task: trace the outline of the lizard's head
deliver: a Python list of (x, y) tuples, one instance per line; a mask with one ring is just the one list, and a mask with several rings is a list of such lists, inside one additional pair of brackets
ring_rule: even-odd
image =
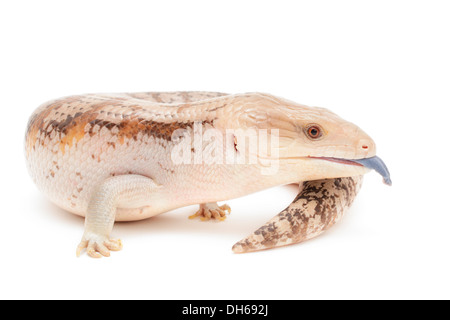
[(341, 118), (327, 109), (300, 105), (294, 102), (263, 94), (265, 103), (258, 103), (256, 107), (246, 111), (241, 119), (248, 119), (247, 127), (255, 126), (259, 129), (279, 129), (279, 161), (296, 165), (302, 179), (311, 180), (359, 175), (367, 173), (370, 169), (374, 169), (382, 175), (386, 184), (391, 184), (388, 170), (380, 158), (376, 157), (376, 147), (374, 141), (363, 131), (357, 126)]

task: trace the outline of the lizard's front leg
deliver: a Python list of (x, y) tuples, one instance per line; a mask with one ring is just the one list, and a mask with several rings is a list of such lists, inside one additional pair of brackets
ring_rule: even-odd
[(220, 221), (224, 221), (226, 218), (226, 214), (231, 212), (231, 209), (227, 204), (220, 206), (215, 202), (213, 203), (206, 203), (200, 204), (199, 210), (194, 214), (190, 216), (189, 215), (189, 219), (193, 219), (199, 216), (201, 220), (204, 221), (210, 220), (212, 218), (216, 219)]
[(121, 250), (122, 244), (120, 240), (110, 239), (110, 234), (114, 224), (117, 208), (139, 208), (149, 205), (149, 194), (154, 191), (158, 186), (152, 179), (139, 175), (122, 175), (108, 178), (97, 187), (90, 200), (85, 220), (85, 230), (81, 241), (77, 248), (77, 256), (80, 255), (83, 249), (87, 248), (87, 254), (92, 257), (97, 258), (110, 255), (110, 250), (115, 251)]

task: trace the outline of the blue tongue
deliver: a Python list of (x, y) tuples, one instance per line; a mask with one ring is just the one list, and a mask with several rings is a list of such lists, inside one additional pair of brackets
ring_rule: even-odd
[(392, 182), (390, 178), (390, 174), (388, 168), (380, 158), (376, 156), (374, 156), (374, 157), (362, 159), (355, 159), (357, 160), (352, 159), (351, 161), (358, 163), (366, 167), (366, 168), (373, 169), (377, 172), (383, 177), (384, 181), (384, 183), (388, 185), (392, 185)]

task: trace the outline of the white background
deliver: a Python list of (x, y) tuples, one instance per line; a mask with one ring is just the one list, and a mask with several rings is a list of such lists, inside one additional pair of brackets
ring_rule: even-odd
[[(1, 143), (0, 298), (199, 299), (386, 299), (450, 298), (450, 245), (449, 170), (448, 166), (450, 87), (450, 6), (448, 1), (378, 1), (2, 1), (0, 5), (0, 139)], [(304, 104), (326, 107), (363, 128), (377, 142), (378, 154), (390, 168), (394, 185), (390, 188), (382, 184), (380, 175), (370, 173), (353, 207), (344, 220), (322, 236), (306, 243), (257, 253), (238, 255), (232, 253), (231, 246), (287, 206), (297, 193), (292, 186), (279, 187), (228, 202), (232, 208), (232, 215), (223, 223), (192, 221), (187, 219), (197, 208), (185, 208), (144, 221), (116, 224), (113, 235), (123, 240), (125, 249), (100, 260), (74, 256), (83, 230), (83, 220), (55, 207), (36, 189), (26, 170), (23, 148), (25, 128), (29, 115), (41, 102), (66, 95), (94, 92), (170, 91), (175, 90), (207, 90), (233, 93), (255, 91), (272, 93)]]

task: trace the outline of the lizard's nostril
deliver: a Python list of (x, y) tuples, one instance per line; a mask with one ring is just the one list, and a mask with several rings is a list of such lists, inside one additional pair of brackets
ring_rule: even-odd
[(374, 156), (376, 152), (375, 147), (375, 145), (371, 139), (367, 138), (362, 138), (364, 139), (360, 139), (357, 145), (357, 152), (359, 153), (358, 156), (365, 157), (367, 157)]

